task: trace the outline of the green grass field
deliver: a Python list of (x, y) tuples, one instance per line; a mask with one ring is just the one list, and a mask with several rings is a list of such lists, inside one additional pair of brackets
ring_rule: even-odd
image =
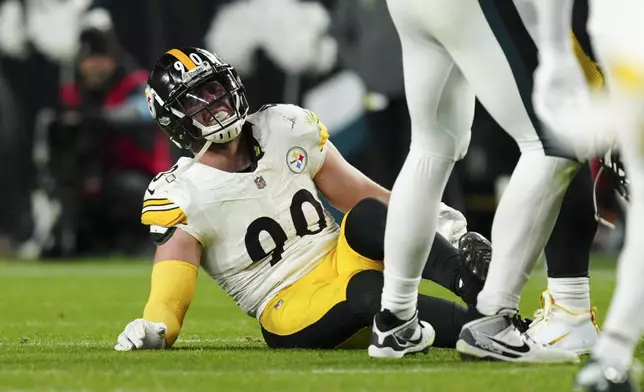
[[(280, 391), (463, 391), (567, 391), (578, 366), (513, 365), (501, 363), (465, 363), (451, 350), (434, 349), (429, 355), (412, 357), (399, 361), (371, 360), (364, 351), (269, 351), (262, 340), (256, 321), (246, 316), (202, 273), (200, 277), (196, 297), (187, 316), (181, 337), (174, 349), (158, 352), (114, 352), (113, 347), (117, 336), (128, 321), (140, 316), (148, 292), (150, 264), (138, 261), (107, 260), (76, 263), (44, 263), (0, 262), (0, 390), (97, 390), (209, 390), (224, 391), (243, 390)], [(592, 281), (593, 302), (599, 309), (600, 321), (604, 316), (615, 281), (613, 259), (606, 257), (593, 260)], [(522, 312), (528, 315), (538, 307), (537, 298), (545, 283), (543, 268), (539, 268), (523, 295)], [(451, 297), (446, 291), (425, 283), (421, 291)], [(644, 351), (640, 349), (637, 356), (644, 357)]]

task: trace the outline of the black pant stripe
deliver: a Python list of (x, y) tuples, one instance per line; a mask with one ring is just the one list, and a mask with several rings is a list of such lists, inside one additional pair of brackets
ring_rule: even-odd
[(546, 133), (536, 114), (532, 103), (533, 83), (533, 76), (538, 64), (538, 55), (537, 48), (526, 28), (513, 2), (509, 0), (479, 0), (479, 3), (489, 25), (501, 47), (510, 66), (524, 106), (532, 124), (543, 146), (546, 155), (567, 158), (574, 158), (559, 149)]

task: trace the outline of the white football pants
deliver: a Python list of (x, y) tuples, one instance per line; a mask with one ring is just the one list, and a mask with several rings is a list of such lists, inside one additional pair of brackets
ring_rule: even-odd
[(514, 44), (503, 23), (519, 14), (497, 10), (493, 0), (388, 0), (388, 6), (402, 42), (405, 86), (412, 127), (412, 139), (409, 156), (394, 186), (389, 208), (385, 242), (385, 285), (383, 291), (383, 306), (408, 317), (410, 306), (415, 306), (415, 294), (409, 288), (418, 281), (429, 252), (436, 227), (436, 219), (440, 200), (455, 161), (463, 157), (469, 144), (475, 94), (500, 126), (517, 142), (522, 154), (496, 212), (492, 232), (492, 262), (485, 287), (479, 296), (479, 312), (493, 314), (505, 309), (511, 314), (518, 307), (519, 295), (527, 277), (551, 233), (566, 189), (579, 164), (574, 160), (557, 157), (557, 153), (544, 137), (531, 105), (532, 72), (526, 67), (523, 49)]

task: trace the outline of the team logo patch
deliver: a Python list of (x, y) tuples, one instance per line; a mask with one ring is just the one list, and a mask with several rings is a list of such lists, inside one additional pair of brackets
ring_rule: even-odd
[(308, 163), (308, 158), (306, 152), (303, 148), (299, 147), (293, 147), (288, 151), (286, 159), (289, 169), (293, 172), (297, 174), (302, 173), (305, 169)]
[(262, 189), (265, 188), (266, 184), (266, 183), (263, 177), (261, 176), (259, 176), (255, 178), (254, 181), (258, 189)]
[(151, 88), (148, 86), (146, 89), (145, 94), (147, 102), (147, 104), (150, 114), (153, 118), (156, 118), (156, 111), (153, 94), (154, 94)]

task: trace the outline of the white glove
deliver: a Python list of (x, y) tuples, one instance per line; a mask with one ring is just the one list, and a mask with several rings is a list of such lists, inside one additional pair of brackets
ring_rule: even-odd
[(579, 116), (579, 112), (586, 109), (589, 99), (589, 87), (577, 58), (572, 51), (568, 52), (558, 52), (540, 56), (540, 62), (534, 76), (534, 90), (533, 99), (536, 112), (545, 123), (553, 127), (555, 131), (565, 132), (561, 128), (563, 120), (571, 121)]
[(114, 348), (118, 351), (126, 351), (146, 349), (163, 349), (165, 346), (165, 339), (167, 327), (164, 323), (158, 323), (152, 322), (139, 318), (129, 323), (118, 337), (118, 341)]
[(606, 106), (602, 100), (602, 95), (598, 93), (591, 94), (590, 89), (577, 58), (572, 51), (568, 52), (554, 52), (540, 55), (540, 63), (535, 73), (533, 99), (535, 110), (552, 135), (559, 143), (560, 147), (568, 150), (581, 160), (601, 155), (615, 142), (615, 135), (611, 130), (614, 126), (611, 122), (610, 108)]

